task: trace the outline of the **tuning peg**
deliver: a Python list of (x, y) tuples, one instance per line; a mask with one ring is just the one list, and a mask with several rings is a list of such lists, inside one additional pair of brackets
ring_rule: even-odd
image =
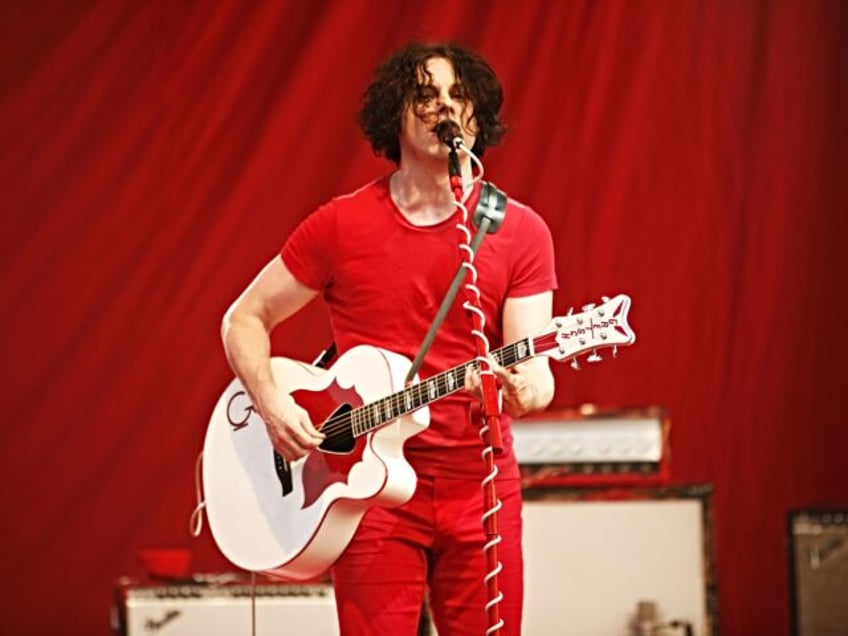
[(617, 345), (612, 347), (612, 353), (613, 357), (617, 357)]
[(606, 303), (610, 302), (610, 297), (606, 296), (602, 296), (602, 300), (605, 304)]
[(602, 361), (602, 357), (597, 353), (597, 350), (593, 350), (591, 354), (587, 357), (587, 362), (593, 363)]
[(577, 358), (576, 355), (573, 359), (572, 357), (571, 365), (572, 369), (577, 370), (581, 369)]
[(569, 316), (573, 315), (573, 311), (574, 311), (573, 307), (569, 307), (568, 311), (567, 312), (567, 316)]

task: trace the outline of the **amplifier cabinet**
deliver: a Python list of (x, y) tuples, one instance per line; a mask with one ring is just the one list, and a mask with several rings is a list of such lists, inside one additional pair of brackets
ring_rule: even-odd
[[(194, 583), (167, 585), (134, 584), (124, 579), (116, 589), (113, 616), (113, 630), (122, 636), (253, 636), (253, 609), (250, 585), (212, 586)], [(294, 584), (256, 584), (255, 609), (255, 636), (270, 636), (284, 633), (302, 636), (331, 636), (338, 633), (333, 590), (330, 584), (296, 585)]]
[(848, 507), (840, 510), (807, 509), (791, 511), (788, 516), (789, 559), (791, 602), (794, 636), (843, 636), (848, 633)]
[[(715, 581), (711, 526), (711, 489), (710, 485), (643, 489), (579, 489), (541, 488), (525, 490), (523, 543), (525, 567), (524, 633), (534, 636), (619, 636), (638, 633), (683, 634), (687, 624), (696, 636), (718, 635), (717, 588)], [(657, 608), (651, 631), (637, 631), (635, 624), (639, 605)], [(660, 627), (676, 620), (678, 627)]]
[(670, 482), (670, 419), (666, 410), (658, 406), (601, 410), (591, 405), (584, 405), (577, 409), (557, 409), (535, 414), (514, 421), (511, 426), (516, 457), (519, 463), (524, 485), (528, 487), (549, 485), (572, 486), (644, 486), (664, 485)]

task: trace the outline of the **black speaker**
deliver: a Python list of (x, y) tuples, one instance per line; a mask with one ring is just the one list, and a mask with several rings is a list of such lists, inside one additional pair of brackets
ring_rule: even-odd
[(789, 511), (788, 520), (788, 543), (792, 624), (793, 636), (845, 636), (848, 632), (848, 508), (842, 509), (810, 509)]

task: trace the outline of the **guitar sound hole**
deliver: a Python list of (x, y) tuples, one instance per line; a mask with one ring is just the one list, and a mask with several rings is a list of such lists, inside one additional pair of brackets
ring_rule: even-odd
[(351, 418), (347, 416), (352, 407), (348, 404), (342, 404), (321, 427), (321, 431), (326, 434), (325, 440), (320, 444), (319, 448), (325, 452), (336, 453), (350, 453), (354, 448), (355, 444), (355, 440), (352, 429)]

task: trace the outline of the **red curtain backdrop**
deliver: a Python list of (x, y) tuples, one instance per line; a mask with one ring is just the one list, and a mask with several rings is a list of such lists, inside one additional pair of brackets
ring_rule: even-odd
[[(558, 364), (556, 404), (665, 405), (671, 410), (674, 481), (713, 483), (722, 635), (789, 634), (789, 596), (784, 523), (789, 508), (822, 503), (848, 503), (848, 435), (844, 413), (847, 304), (845, 290), (848, 4), (836, 1), (474, 2), (102, 2), (5, 2), (0, 10), (0, 176), (2, 187), (2, 401), (5, 418), (0, 454), (6, 503), (0, 527), (4, 573), (0, 631), (5, 634), (107, 634), (111, 588), (118, 575), (139, 573), (136, 552), (150, 546), (190, 546), (197, 572), (226, 568), (207, 533), (192, 541), (187, 522), (195, 502), (194, 465), (212, 406), (231, 376), (219, 345), (219, 323), (224, 310), (304, 216), (320, 203), (392, 168), (372, 154), (354, 124), (358, 101), (376, 62), (410, 39), (456, 39), (487, 55), (504, 82), (510, 133), (503, 147), (486, 154), (488, 176), (510, 195), (539, 209), (555, 235), (560, 282), (558, 312), (622, 291), (634, 297), (632, 320), (639, 342), (613, 359), (577, 372)], [(276, 352), (309, 359), (329, 341), (323, 310), (316, 304), (275, 334)]]

